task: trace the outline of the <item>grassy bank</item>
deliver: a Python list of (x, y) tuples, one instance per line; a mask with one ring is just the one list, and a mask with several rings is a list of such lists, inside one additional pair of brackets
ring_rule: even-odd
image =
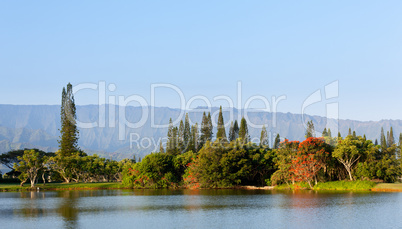
[(372, 191), (389, 192), (402, 192), (402, 183), (382, 183), (378, 184), (374, 187), (373, 186)]
[(315, 185), (313, 189), (316, 190), (342, 190), (361, 191), (368, 191), (372, 189), (376, 184), (375, 182), (369, 181), (361, 181), (357, 180), (359, 181), (337, 181), (321, 183), (320, 182), (316, 185)]
[[(331, 182), (319, 183), (313, 187), (313, 190), (341, 190), (360, 191), (368, 191), (372, 189), (376, 184), (375, 182), (367, 181), (335, 181)], [(296, 184), (284, 184), (276, 186), (275, 189), (279, 190), (292, 189), (310, 189), (309, 185), (306, 183), (298, 183)]]
[(284, 184), (278, 185), (273, 188), (276, 190), (286, 190), (303, 189), (309, 189), (309, 185), (307, 183), (301, 182), (300, 183), (290, 184)]
[[(45, 185), (39, 184), (33, 189), (31, 189), (29, 184), (25, 184), (21, 187), (20, 185), (16, 184), (0, 184), (0, 192), (9, 191), (27, 191), (36, 190), (37, 186), (41, 191), (50, 190), (85, 190), (108, 189), (124, 189), (121, 183), (111, 182), (106, 183), (49, 183)], [(319, 183), (314, 186), (313, 190), (338, 190), (361, 191), (372, 191), (387, 192), (389, 191), (402, 192), (402, 183), (383, 183), (377, 184), (373, 182), (369, 181), (336, 181), (332, 182)], [(273, 187), (258, 187), (260, 188), (246, 186), (238, 187), (236, 188), (243, 189), (274, 189), (278, 190), (295, 189), (310, 189), (307, 183), (298, 183), (294, 185), (290, 184), (284, 184)]]
[[(42, 184), (38, 184), (34, 189), (35, 191), (38, 187), (41, 190), (84, 190), (89, 189), (87, 190), (94, 189), (116, 189), (123, 188), (121, 184), (122, 183), (111, 182), (107, 182), (109, 183), (48, 183), (44, 185)], [(0, 191), (28, 191), (32, 190), (32, 189), (29, 184), (25, 184), (21, 187), (20, 185), (16, 184), (0, 184)]]

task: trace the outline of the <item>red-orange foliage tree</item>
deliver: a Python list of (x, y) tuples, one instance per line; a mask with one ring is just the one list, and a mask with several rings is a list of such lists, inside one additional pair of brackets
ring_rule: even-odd
[(312, 189), (312, 184), (310, 183), (314, 180), (317, 184), (317, 179), (316, 174), (323, 168), (324, 168), (329, 155), (328, 151), (328, 147), (322, 138), (317, 138), (311, 137), (300, 143), (296, 155), (292, 160), (292, 164), (290, 167), (289, 171), (292, 177), (295, 181), (299, 181), (307, 182)]

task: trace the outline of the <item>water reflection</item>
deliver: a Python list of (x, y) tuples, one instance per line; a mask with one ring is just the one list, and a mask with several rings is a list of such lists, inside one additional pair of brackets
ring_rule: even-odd
[(79, 200), (80, 196), (80, 192), (76, 191), (74, 192), (68, 191), (64, 191), (66, 192), (60, 192), (58, 196), (62, 198), (62, 200), (57, 209), (58, 214), (63, 218), (64, 226), (64, 228), (77, 228), (78, 224), (78, 217), (79, 211), (76, 207), (77, 203)]
[[(0, 224), (3, 228), (34, 227), (45, 226), (70, 228), (89, 227), (127, 227), (131, 225), (137, 225), (154, 228), (167, 227), (191, 227), (195, 225), (199, 227), (215, 227), (219, 225), (230, 227), (265, 227), (269, 225), (273, 227), (292, 227), (313, 228), (329, 224), (350, 227), (374, 226), (363, 222), (376, 218), (376, 227), (395, 225), (402, 223), (401, 215), (402, 193), (371, 193), (295, 191), (255, 190), (89, 190), (87, 191), (36, 192), (8, 193), (0, 193)], [(387, 216), (387, 221), (377, 217), (385, 212)]]

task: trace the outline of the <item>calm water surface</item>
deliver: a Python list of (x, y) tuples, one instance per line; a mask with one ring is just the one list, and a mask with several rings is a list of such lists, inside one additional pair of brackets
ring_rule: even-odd
[(286, 192), (259, 190), (163, 190), (93, 190), (91, 191), (29, 192), (20, 193), (16, 192), (0, 193), (0, 228), (172, 228), (402, 228), (402, 193), (386, 193), (316, 192), (310, 191)]

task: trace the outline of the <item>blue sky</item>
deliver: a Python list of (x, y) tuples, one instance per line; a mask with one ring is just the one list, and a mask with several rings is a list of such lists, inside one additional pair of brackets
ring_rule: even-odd
[[(334, 81), (339, 81), (339, 97), (331, 100), (339, 104), (339, 117), (343, 119), (371, 120), (390, 119), (402, 119), (402, 108), (399, 104), (402, 84), (402, 26), (401, 1), (244, 1), (38, 1), (0, 1), (0, 104), (60, 104), (61, 88), (70, 82), (74, 85), (104, 82), (116, 85), (116, 91), (106, 93), (110, 96), (128, 96), (137, 94), (149, 101), (152, 83), (169, 83), (180, 88), (187, 100), (196, 95), (206, 96), (215, 105), (229, 106), (225, 101), (212, 101), (215, 96), (223, 95), (231, 97), (237, 105), (237, 83), (242, 83), (242, 107), (248, 98), (255, 95), (265, 96), (272, 104), (272, 97), (287, 96), (278, 104), (277, 111), (300, 113), (303, 102), (309, 95)], [(171, 90), (159, 89), (156, 94), (156, 106), (176, 107), (180, 105), (178, 95)], [(94, 104), (98, 101), (96, 91), (85, 90), (76, 94), (77, 104)], [(310, 114), (324, 115), (327, 101), (310, 106), (306, 111)], [(255, 101), (250, 107), (260, 108), (262, 103)]]

